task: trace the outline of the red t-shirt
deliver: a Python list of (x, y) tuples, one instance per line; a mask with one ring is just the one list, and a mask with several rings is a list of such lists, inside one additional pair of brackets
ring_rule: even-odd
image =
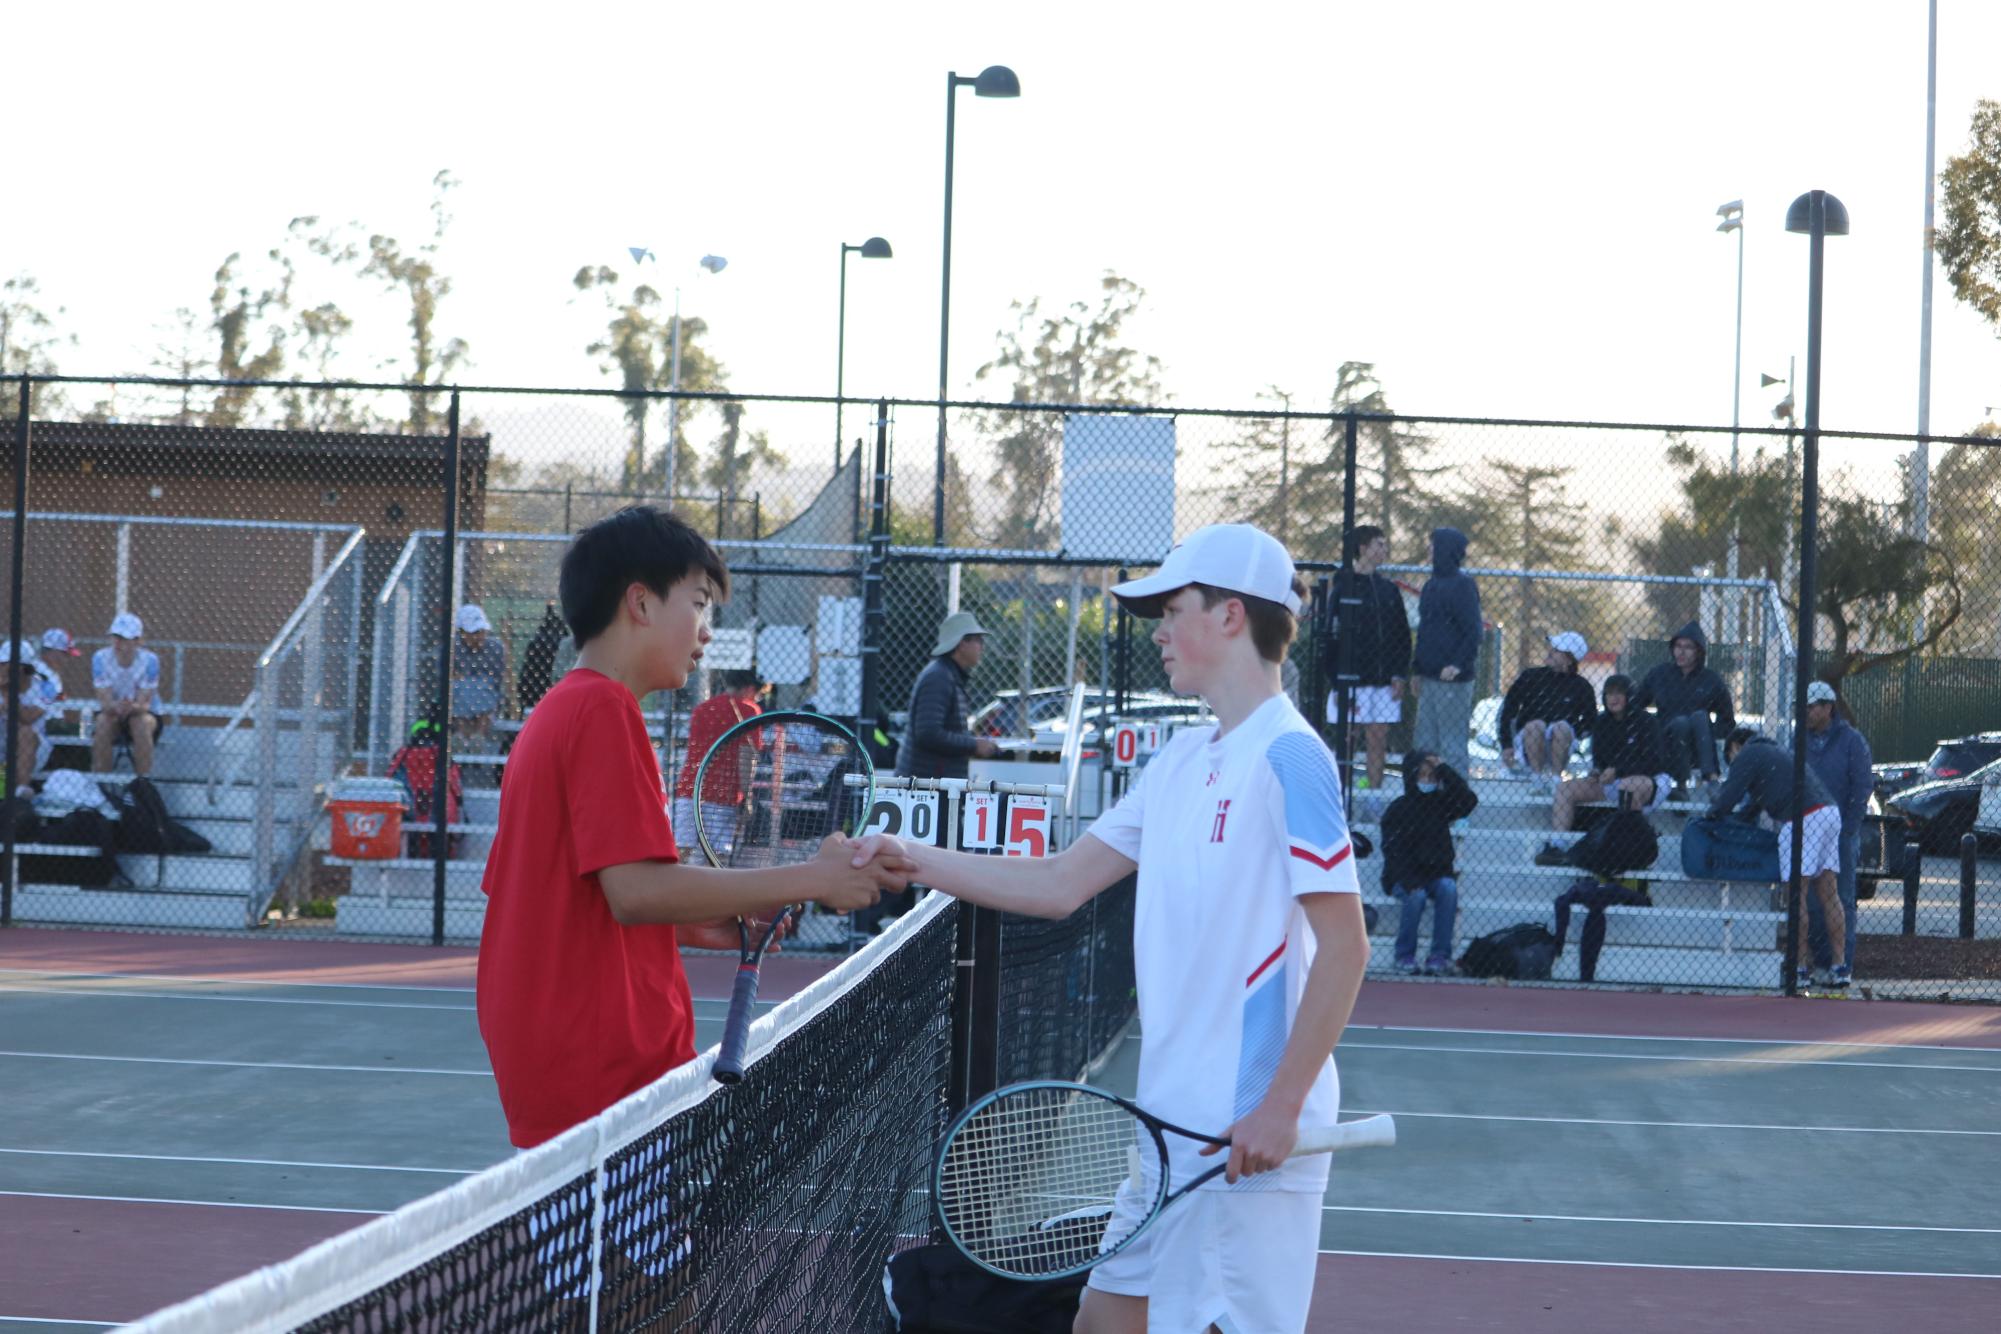
[[(739, 722), (760, 715), (763, 709), (756, 703), (740, 701), (729, 693), (712, 697), (695, 708), (689, 716), (689, 735), (685, 759), (675, 789), (675, 796), (692, 798), (701, 763), (719, 738)], [(718, 762), (726, 766), (722, 772), (712, 775), (711, 794), (728, 793), (726, 800), (732, 805), (743, 800), (742, 746), (738, 745), (727, 757), (720, 757)], [(761, 743), (762, 728), (750, 733), (750, 745)]]
[(621, 926), (613, 917), (596, 874), (608, 865), (677, 860), (661, 774), (637, 701), (624, 686), (599, 673), (577, 667), (551, 689), (524, 724), (505, 766), (498, 826), (482, 885), (488, 901), (478, 962), (477, 1011), (513, 1144), (529, 1148), (594, 1115), (695, 1055), (692, 1003), (672, 925)]

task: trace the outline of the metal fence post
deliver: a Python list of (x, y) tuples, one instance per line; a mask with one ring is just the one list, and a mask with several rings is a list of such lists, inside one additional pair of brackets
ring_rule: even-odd
[(1914, 838), (1904, 843), (1902, 921), (1901, 926), (1902, 936), (1915, 936), (1918, 899), (1921, 887), (1923, 853), (1921, 844)]
[(877, 401), (876, 434), (871, 492), (868, 552), (863, 577), (864, 612), (861, 651), (861, 709), (865, 726), (872, 727), (882, 713), (882, 650), (887, 617), (884, 600), (889, 541), (887, 435), (888, 411), (886, 402)]
[(1348, 632), (1356, 623), (1352, 612), (1361, 605), (1361, 590), (1353, 566), (1355, 555), (1351, 535), (1355, 529), (1358, 443), (1358, 420), (1351, 410), (1344, 419), (1343, 542), (1340, 572), (1336, 577), (1336, 685), (1339, 695), (1336, 735), (1343, 808), (1352, 820), (1354, 779), (1352, 759), (1355, 672), (1353, 658), (1356, 635)]
[(256, 878), (255, 889), (262, 896), (274, 867), (278, 759), (277, 752), (279, 665), (277, 657), (259, 663), (255, 685), (257, 695), (256, 718), (257, 772), (253, 818), (253, 860)]
[[(320, 709), (324, 672), (324, 643), (326, 590), (309, 609), (302, 627), (302, 673), (300, 695), (298, 790), (295, 799), (301, 833), (306, 830), (313, 813), (313, 793), (320, 767)], [(324, 532), (314, 532), (312, 547), (312, 576), (308, 587), (317, 586), (326, 564), (326, 536)]]
[(441, 731), (439, 762), (435, 765), (431, 809), (433, 868), (432, 945), (444, 944), (449, 840), (448, 784), (454, 735), (451, 723), (451, 705), (456, 606), (455, 597), (460, 584), (458, 524), (458, 495), (460, 483), (460, 395), (456, 389), (451, 394), (448, 415), (448, 434), (444, 444), (444, 471), (445, 475), (443, 548), (447, 564), (441, 585), (449, 591), (439, 614), (440, 640), (435, 720)]
[[(21, 644), (23, 632), (24, 567), (31, 426), (31, 381), (25, 374), (20, 381), (13, 456), (13, 516), (9, 602), (9, 632), (11, 646)], [(19, 716), (19, 672), (11, 670), (7, 674), (6, 690), (9, 725), (6, 729), (4, 795), (11, 800), (18, 785), (17, 729), (10, 722)], [(10, 818), (0, 836), (4, 838), (4, 865), (0, 865), (0, 927), (12, 925), (16, 865), (14, 823)]]
[(1959, 919), (1959, 935), (1961, 939), (1973, 939), (1975, 935), (1978, 836), (1970, 832), (1963, 835), (1960, 842)]

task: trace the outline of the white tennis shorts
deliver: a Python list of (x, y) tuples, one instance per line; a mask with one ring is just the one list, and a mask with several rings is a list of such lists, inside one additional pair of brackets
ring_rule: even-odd
[[(1401, 702), (1393, 697), (1389, 686), (1356, 686), (1353, 691), (1355, 703), (1355, 721), (1360, 724), (1395, 724), (1401, 719)], [(1326, 722), (1338, 725), (1340, 691), (1330, 691), (1326, 708)]]
[[(1804, 818), (1802, 850), (1802, 877), (1809, 880), (1824, 872), (1839, 872), (1841, 823), (1838, 807), (1827, 805), (1809, 812)], [(1792, 822), (1788, 821), (1779, 826), (1777, 832), (1781, 884), (1790, 883), (1791, 877)]]
[[(1323, 1196), (1301, 1191), (1244, 1191), (1199, 1189), (1170, 1204), (1132, 1245), (1090, 1271), (1088, 1287), (1109, 1293), (1148, 1298), (1148, 1330), (1196, 1332), (1227, 1317), (1231, 1329), (1262, 1334), (1288, 1334), (1305, 1329), (1316, 1272)], [(1129, 1183), (1120, 1189), (1106, 1235), (1120, 1236), (1144, 1217), (1144, 1202)]]

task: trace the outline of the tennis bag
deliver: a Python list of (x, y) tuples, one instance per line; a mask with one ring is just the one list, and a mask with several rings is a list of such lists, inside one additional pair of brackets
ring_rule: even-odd
[(1656, 833), (1646, 816), (1639, 811), (1620, 809), (1592, 826), (1569, 852), (1570, 864), (1608, 879), (1652, 867), (1658, 858), (1659, 846)]
[(885, 1265), (883, 1280), (889, 1315), (884, 1330), (896, 1334), (1069, 1334), (1077, 1315), (1086, 1276), (1034, 1282), (1002, 1278), (979, 1267), (950, 1244), (932, 1244), (898, 1252)]
[(1704, 817), (1688, 820), (1681, 838), (1682, 873), (1693, 880), (1734, 881), (1770, 884), (1780, 881), (1776, 832), (1739, 821)]
[(34, 843), (91, 849), (91, 855), (19, 854), (19, 875), (22, 883), (65, 885), (96, 889), (126, 883), (114, 852), (114, 825), (97, 810), (79, 808), (41, 826), (34, 836)]
[(1555, 935), (1542, 923), (1519, 923), (1477, 938), (1470, 942), (1459, 961), (1460, 972), (1466, 976), (1522, 980), (1548, 980), (1557, 953)]

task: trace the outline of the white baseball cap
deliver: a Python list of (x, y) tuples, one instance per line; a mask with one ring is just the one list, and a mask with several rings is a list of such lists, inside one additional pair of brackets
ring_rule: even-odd
[(55, 627), (47, 630), (42, 637), (41, 646), (46, 650), (67, 654), (71, 656), (80, 656), (80, 650), (76, 647), (70, 634), (66, 629)]
[(1821, 680), (1815, 680), (1809, 684), (1806, 695), (1808, 704), (1819, 703), (1835, 703), (1837, 699), (1836, 690), (1828, 683)]
[(1588, 652), (1588, 643), (1582, 635), (1574, 631), (1567, 631), (1548, 636), (1548, 642), (1551, 647), (1567, 654), (1572, 658), (1574, 663), (1583, 661)]
[(143, 623), (137, 615), (126, 612), (116, 616), (111, 624), (108, 632), (112, 637), (136, 640), (142, 637), (144, 632)]
[(491, 626), (486, 615), (481, 607), (475, 604), (465, 604), (458, 610), (456, 622), (459, 631), (466, 634), (490, 630)]
[(1160, 615), (1162, 600), (1183, 588), (1197, 583), (1274, 602), (1297, 614), (1303, 605), (1292, 587), (1296, 574), (1294, 563), (1281, 542), (1259, 529), (1247, 524), (1215, 524), (1198, 529), (1171, 550), (1155, 574), (1114, 586), (1111, 591), (1135, 614), (1152, 619)]
[(34, 662), (37, 656), (33, 645), (17, 641), (0, 641), (0, 662), (15, 662), (18, 649), (20, 662), (25, 665)]

